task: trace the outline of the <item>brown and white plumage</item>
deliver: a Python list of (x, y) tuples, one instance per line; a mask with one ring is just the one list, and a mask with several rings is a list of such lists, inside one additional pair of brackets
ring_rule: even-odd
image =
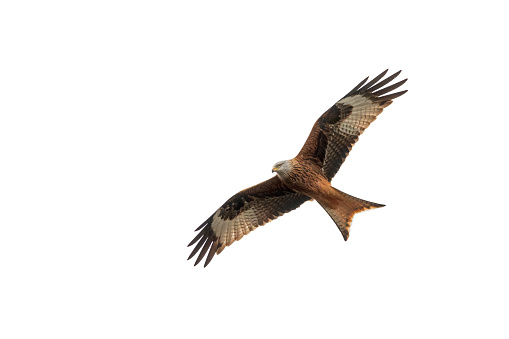
[(298, 207), (308, 200), (316, 199), (332, 218), (343, 235), (344, 239), (348, 239), (351, 220), (354, 214), (364, 210), (385, 206), (353, 197), (330, 186), (330, 182), (337, 172), (360, 135), (394, 99), (404, 94), (406, 91), (388, 94), (405, 83), (407, 79), (383, 88), (398, 76), (400, 71), (380, 81), (388, 71), (386, 70), (369, 82), (365, 79), (322, 115), (316, 122), (299, 154), (293, 159), (276, 163), (273, 168), (277, 175), (266, 181), (237, 193), (228, 200), (195, 231), (200, 231), (188, 246), (196, 244), (188, 259), (199, 253), (195, 266), (207, 255), (205, 266), (211, 261), (214, 255), (222, 252), (225, 247), (257, 228)]
[(222, 206), (197, 229), (201, 231), (188, 246), (190, 246), (199, 241), (188, 259), (194, 256), (201, 249), (196, 264), (200, 262), (209, 248), (210, 250), (205, 262), (205, 266), (209, 263), (214, 254), (218, 254), (225, 248), (257, 228), (298, 207), (310, 198), (288, 188), (276, 175), (275, 177), (239, 192), (226, 201)]
[(380, 96), (397, 88), (405, 83), (406, 79), (381, 90), (374, 91), (387, 84), (399, 75), (401, 71), (397, 72), (381, 82), (377, 83), (387, 72), (386, 70), (364, 86), (368, 78), (366, 78), (322, 115), (316, 122), (306, 142), (297, 157), (306, 158), (314, 158), (321, 163), (324, 173), (330, 181), (335, 175), (362, 133), (376, 118), (385, 108), (391, 104), (393, 99), (402, 95), (407, 91), (403, 91), (384, 96)]

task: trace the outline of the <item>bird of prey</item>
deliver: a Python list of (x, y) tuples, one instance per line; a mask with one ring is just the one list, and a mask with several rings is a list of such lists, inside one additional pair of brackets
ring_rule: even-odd
[(362, 81), (324, 113), (315, 123), (303, 147), (294, 159), (277, 162), (271, 170), (276, 173), (274, 177), (237, 193), (229, 199), (195, 230), (200, 233), (187, 246), (197, 243), (188, 260), (200, 251), (195, 266), (207, 255), (204, 266), (208, 265), (216, 253), (220, 254), (225, 248), (257, 228), (298, 207), (307, 201), (314, 199), (323, 207), (338, 227), (345, 241), (348, 239), (350, 226), (354, 214), (366, 210), (386, 206), (351, 196), (331, 186), (331, 182), (361, 134), (393, 100), (407, 92), (406, 90), (394, 93), (389, 93), (403, 85), (407, 79), (401, 81), (383, 88), (399, 75), (400, 71), (382, 80), (388, 69), (368, 82), (368, 77)]

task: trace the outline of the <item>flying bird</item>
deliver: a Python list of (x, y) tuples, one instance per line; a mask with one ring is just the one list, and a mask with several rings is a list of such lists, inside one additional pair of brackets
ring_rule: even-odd
[(362, 81), (324, 113), (315, 123), (303, 147), (295, 158), (278, 162), (273, 167), (271, 171), (277, 173), (274, 177), (237, 193), (229, 199), (203, 223), (196, 229), (199, 233), (187, 246), (196, 244), (188, 260), (199, 252), (195, 266), (207, 255), (204, 266), (208, 265), (216, 253), (220, 254), (225, 248), (257, 228), (297, 208), (305, 202), (315, 199), (329, 215), (339, 229), (345, 241), (349, 238), (350, 224), (355, 213), (385, 206), (351, 196), (331, 186), (331, 182), (361, 134), (393, 100), (408, 91), (390, 93), (405, 83), (406, 79), (383, 88), (399, 75), (401, 70), (382, 80), (388, 69), (368, 82), (369, 77)]

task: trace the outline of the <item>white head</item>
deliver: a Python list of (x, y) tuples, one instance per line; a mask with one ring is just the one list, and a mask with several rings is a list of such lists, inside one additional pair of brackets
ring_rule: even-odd
[(277, 175), (281, 177), (286, 177), (290, 172), (292, 168), (290, 160), (283, 160), (285, 161), (280, 161), (273, 165), (272, 172), (276, 172)]

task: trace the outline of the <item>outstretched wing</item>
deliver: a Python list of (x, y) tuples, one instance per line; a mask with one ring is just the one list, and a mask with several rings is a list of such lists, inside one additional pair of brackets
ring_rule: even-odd
[(399, 75), (401, 70), (381, 81), (388, 70), (386, 70), (366, 84), (367, 77), (321, 116), (316, 122), (306, 142), (297, 157), (312, 159), (319, 163), (326, 177), (331, 181), (348, 155), (353, 146), (363, 132), (387, 106), (391, 104), (392, 100), (404, 94), (406, 90), (391, 94), (387, 94), (404, 84), (407, 79), (381, 89), (380, 88), (388, 84)]
[(228, 200), (209, 218), (195, 231), (201, 230), (188, 246), (192, 245), (198, 242), (190, 255), (188, 261), (200, 250), (195, 266), (199, 263), (208, 251), (204, 267), (210, 262), (215, 254), (219, 254), (227, 246), (240, 239), (258, 227), (273, 220), (282, 215), (295, 209), (311, 198), (292, 190), (285, 186), (279, 178), (275, 177), (239, 192)]

